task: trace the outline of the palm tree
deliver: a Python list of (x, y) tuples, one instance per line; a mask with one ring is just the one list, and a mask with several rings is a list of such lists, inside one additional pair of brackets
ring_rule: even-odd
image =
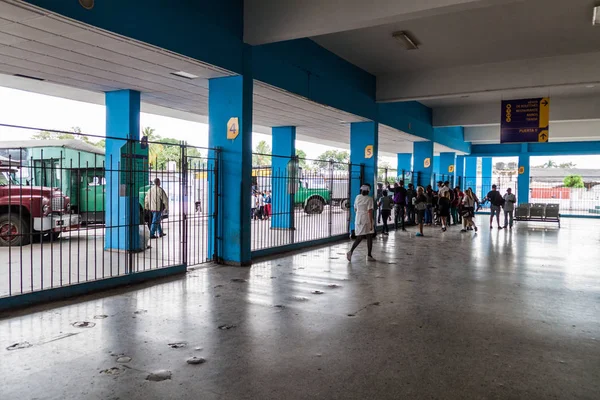
[(544, 165), (544, 168), (556, 168), (557, 166), (556, 162), (552, 161), (554, 160), (549, 159)]
[(154, 128), (148, 127), (144, 127), (142, 131), (142, 136), (146, 136), (150, 143), (149, 148), (149, 162), (151, 169), (156, 167), (158, 161), (158, 157), (163, 150), (163, 146), (158, 143), (151, 143), (153, 142), (157, 142), (161, 140), (161, 136), (157, 134)]

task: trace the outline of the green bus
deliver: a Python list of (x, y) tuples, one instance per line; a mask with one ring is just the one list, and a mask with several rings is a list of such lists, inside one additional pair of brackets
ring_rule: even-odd
[[(70, 198), (72, 211), (81, 216), (82, 222), (87, 223), (104, 223), (105, 215), (106, 182), (105, 171), (105, 150), (82, 141), (74, 139), (67, 140), (39, 140), (5, 141), (0, 143), (0, 155), (20, 162), (21, 169), (13, 174), (15, 179), (24, 185), (53, 187), (57, 187)], [(150, 187), (149, 176), (149, 171), (136, 173), (136, 179), (142, 179), (146, 184), (141, 188), (139, 199), (141, 213), (143, 209), (145, 194)], [(140, 173), (145, 175), (139, 178)]]

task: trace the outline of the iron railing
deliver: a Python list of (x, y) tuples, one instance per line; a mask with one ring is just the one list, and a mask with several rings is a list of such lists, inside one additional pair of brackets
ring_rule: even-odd
[[(0, 297), (26, 293), (179, 265), (194, 265), (212, 260), (214, 255), (208, 244), (208, 222), (216, 219), (216, 209), (207, 210), (208, 198), (215, 195), (216, 186), (210, 192), (208, 182), (217, 176), (219, 152), (214, 150), (208, 158), (208, 149), (200, 149), (178, 141), (137, 141), (67, 132), (42, 130), (54, 136), (72, 135), (67, 139), (6, 142), (0, 142), (0, 264), (8, 266), (0, 272)], [(112, 155), (106, 160), (105, 149), (94, 144), (100, 140), (106, 140), (106, 145), (113, 148)], [(29, 137), (33, 128), (21, 127), (24, 137)], [(150, 239), (150, 232), (160, 236), (159, 224), (164, 235), (156, 239)], [(156, 178), (160, 180), (160, 190), (153, 185)]]

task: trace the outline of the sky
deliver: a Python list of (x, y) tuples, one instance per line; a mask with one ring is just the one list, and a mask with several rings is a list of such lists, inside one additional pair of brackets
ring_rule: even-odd
[[(41, 129), (69, 130), (74, 126), (80, 127), (83, 133), (104, 136), (105, 132), (105, 117), (104, 106), (55, 97), (8, 88), (0, 87), (0, 140), (22, 140), (30, 138), (38, 130), (29, 130), (10, 128), (1, 125), (16, 125)], [(145, 113), (141, 113), (140, 119), (141, 127), (152, 127), (161, 136), (187, 141), (189, 144), (202, 147), (208, 147), (208, 125), (205, 124)], [(579, 168), (600, 168), (597, 156), (555, 156), (551, 157), (532, 157), (530, 165), (541, 165), (551, 159), (558, 164), (572, 162)], [(300, 141), (296, 141), (297, 148), (304, 150), (308, 159), (313, 159), (332, 147)], [(271, 144), (271, 136), (253, 132), (253, 149), (259, 141), (264, 140)], [(397, 163), (393, 157), (381, 157), (393, 166)]]
[[(82, 133), (101, 136), (105, 136), (105, 115), (104, 106), (55, 97), (8, 88), (0, 87), (0, 124), (7, 125), (16, 125), (43, 129), (68, 130), (76, 126), (81, 128)], [(153, 127), (158, 135), (185, 141), (192, 145), (203, 147), (208, 147), (208, 125), (200, 123), (145, 113), (141, 113), (140, 118), (141, 127)], [(38, 130), (31, 131), (0, 126), (0, 140), (26, 140)], [(308, 158), (315, 158), (332, 147), (301, 141), (297, 141), (297, 147), (305, 151)], [(271, 144), (271, 136), (253, 132), (253, 148), (259, 142), (264, 140)]]

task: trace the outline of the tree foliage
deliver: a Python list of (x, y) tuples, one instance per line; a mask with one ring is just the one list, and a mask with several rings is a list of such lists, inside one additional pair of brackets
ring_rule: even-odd
[(299, 161), (299, 167), (303, 169), (304, 170), (308, 170), (312, 169), (310, 164), (306, 159), (307, 156), (305, 152), (301, 149), (296, 149), (296, 156), (298, 157)]
[(328, 169), (330, 165), (330, 161), (334, 161), (333, 168), (336, 170), (347, 170), (350, 157), (349, 151), (332, 150), (328, 150), (323, 153), (317, 157), (317, 161), (315, 161), (315, 166), (319, 169)]
[(572, 188), (583, 188), (585, 187), (583, 179), (581, 175), (569, 175), (564, 178), (563, 183), (565, 187)]
[(105, 148), (105, 140), (101, 140), (96, 142), (92, 142), (88, 136), (83, 135), (80, 127), (75, 126), (70, 129), (72, 133), (64, 132), (59, 132), (42, 130), (32, 135), (31, 138), (35, 140), (78, 140), (101, 148)]
[(254, 153), (252, 157), (252, 164), (254, 167), (259, 166), (267, 166), (271, 165), (271, 157), (272, 151), (270, 145), (265, 141), (260, 141), (254, 149)]

